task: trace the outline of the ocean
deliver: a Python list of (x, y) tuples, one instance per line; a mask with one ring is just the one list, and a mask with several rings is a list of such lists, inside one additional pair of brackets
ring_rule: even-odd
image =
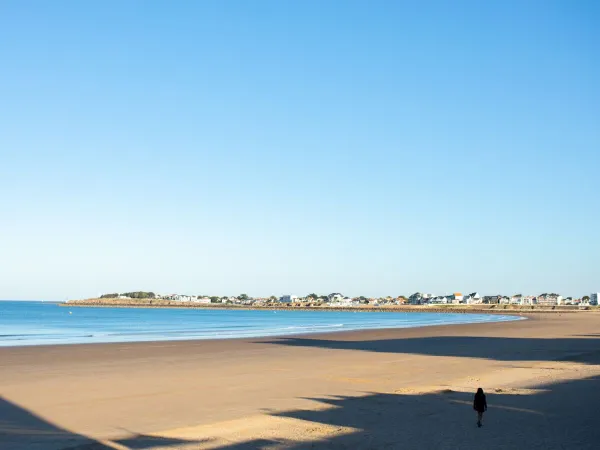
[(32, 302), (0, 301), (0, 346), (18, 346), (60, 344), (124, 342), (208, 339), (247, 338), (326, 332), (389, 328), (404, 328), (436, 325), (493, 322), (519, 320), (518, 317), (501, 315), (403, 312), (320, 311), (228, 310), (88, 307), (67, 307), (48, 302)]

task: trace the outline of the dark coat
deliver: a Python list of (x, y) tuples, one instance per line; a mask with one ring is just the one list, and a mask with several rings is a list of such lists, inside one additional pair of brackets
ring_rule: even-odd
[(483, 412), (487, 410), (487, 403), (485, 394), (475, 394), (474, 399), (473, 405), (473, 409), (479, 412)]

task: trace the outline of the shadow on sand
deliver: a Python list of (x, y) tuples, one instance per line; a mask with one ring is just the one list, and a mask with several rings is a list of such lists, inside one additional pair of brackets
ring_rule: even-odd
[[(94, 439), (66, 430), (55, 425), (0, 396), (0, 450), (114, 450), (115, 446), (108, 446)], [(126, 438), (110, 441), (132, 450), (151, 449), (158, 448), (162, 449), (200, 443), (204, 441), (193, 441), (138, 434), (134, 434)]]
[[(298, 419), (305, 423), (306, 442), (301, 443), (282, 440), (257, 438), (241, 442), (232, 442), (216, 448), (224, 450), (283, 449), (463, 449), (589, 450), (596, 449), (600, 440), (600, 428), (597, 424), (600, 399), (600, 377), (596, 376), (540, 386), (534, 392), (514, 390), (487, 392), (489, 409), (484, 418), (484, 427), (478, 430), (471, 405), (473, 394), (449, 390), (421, 393), (398, 392), (386, 393), (367, 393), (361, 396), (311, 398), (322, 405), (318, 408), (291, 410), (270, 414), (277, 417)], [(558, 360), (588, 364), (600, 364), (600, 339), (596, 336), (588, 338), (552, 339), (478, 337), (447, 337), (436, 337), (362, 341), (298, 338), (272, 339), (271, 344), (318, 348), (492, 359), (502, 361), (549, 361)], [(0, 450), (9, 450), (103, 450), (111, 448), (102, 443), (56, 426), (7, 400), (0, 397)], [(177, 448), (196, 449), (204, 440), (194, 441), (133, 434), (129, 437), (111, 442), (132, 450)], [(311, 439), (311, 429), (316, 438)]]
[(306, 338), (279, 338), (266, 342), (272, 344), (342, 350), (353, 350), (375, 352), (416, 354), (434, 356), (443, 356), (491, 359), (501, 361), (567, 361), (590, 364), (600, 364), (600, 336), (595, 336), (588, 338), (572, 338), (550, 339), (453, 336), (437, 336), (433, 337), (357, 341), (347, 340), (333, 340)]
[(483, 429), (476, 428), (476, 417), (472, 407), (473, 394), (448, 390), (419, 394), (371, 393), (356, 397), (311, 398), (325, 405), (325, 409), (295, 410), (272, 414), (279, 417), (293, 418), (309, 422), (312, 430), (326, 427), (333, 430), (332, 436), (305, 442), (251, 440), (218, 448), (222, 450), (279, 449), (403, 449), (451, 449), (472, 450), (489, 449), (590, 450), (598, 448), (600, 429), (597, 425), (597, 402), (600, 390), (600, 376), (544, 386), (536, 393), (522, 395), (512, 392), (488, 393), (489, 410), (485, 415)]
[(0, 396), (0, 449), (9, 449), (48, 450), (58, 448), (74, 448), (85, 446), (96, 449), (105, 449), (109, 448), (92, 439), (63, 429), (52, 424), (5, 399)]

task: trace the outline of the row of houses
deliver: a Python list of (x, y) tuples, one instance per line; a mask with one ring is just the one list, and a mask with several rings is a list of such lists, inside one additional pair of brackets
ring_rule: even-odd
[(292, 295), (285, 295), (279, 298), (279, 303), (289, 304), (292, 303), (302, 303), (318, 301), (325, 303), (328, 303), (328, 306), (337, 306), (344, 307), (358, 305), (360, 304), (360, 299), (347, 297), (339, 293), (334, 293), (327, 296), (319, 297), (315, 298), (309, 297), (300, 297)]
[(165, 295), (158, 296), (158, 298), (171, 301), (186, 302), (201, 304), (207, 304), (211, 303), (211, 299), (208, 297), (203, 297), (186, 295), (176, 294), (171, 294)]
[(598, 305), (600, 294), (596, 293), (589, 296), (585, 296), (581, 299), (569, 297), (564, 297), (555, 293), (545, 293), (538, 296), (517, 294), (512, 296), (494, 295), (483, 296), (476, 292), (464, 295), (458, 292), (448, 295), (440, 295), (424, 294), (418, 292), (407, 298), (402, 296), (395, 298), (390, 297), (377, 299), (373, 298), (357, 297), (353, 298), (337, 293), (315, 298), (290, 295), (285, 295), (279, 298), (278, 302), (283, 304), (304, 303), (316, 301), (335, 307), (357, 306), (361, 304), (378, 305), (401, 305), (405, 304), (414, 305), (429, 305), (458, 304), (475, 305), (479, 304), (528, 305), (553, 306), (558, 305)]
[(546, 306), (569, 305), (599, 305), (600, 293), (592, 293), (589, 297), (585, 296), (581, 299), (570, 297), (564, 297), (555, 293), (546, 293), (536, 296), (526, 296), (521, 294), (517, 294), (512, 296), (494, 295), (490, 296), (482, 296), (476, 292), (466, 295), (459, 293), (443, 296), (437, 296), (429, 294), (422, 294), (417, 292), (409, 297), (407, 303), (414, 305), (437, 304), (494, 304), (517, 305), (539, 305)]
[(465, 296), (461, 293), (454, 293), (450, 295), (440, 296), (429, 294), (423, 294), (418, 292), (413, 294), (408, 298), (407, 303), (411, 305), (440, 304), (471, 304), (482, 303), (482, 297), (476, 292)]
[(347, 297), (340, 293), (333, 293), (326, 296), (317, 296), (312, 294), (305, 297), (300, 297), (293, 295), (284, 295), (278, 298), (274, 297), (264, 298), (251, 298), (245, 295), (237, 297), (215, 297), (184, 295), (180, 294), (157, 295), (156, 298), (165, 300), (200, 304), (223, 303), (245, 305), (258, 305), (276, 302), (283, 304), (293, 304), (318, 303), (336, 307), (344, 307), (357, 306), (361, 304), (367, 304), (375, 306), (382, 305), (401, 305), (405, 304), (416, 305), (467, 304), (465, 305), (488, 304), (519, 305), (541, 305), (545, 306), (564, 305), (598, 305), (600, 301), (600, 293), (593, 293), (580, 299), (569, 297), (564, 297), (555, 293), (546, 293), (536, 296), (518, 294), (510, 296), (497, 295), (483, 296), (476, 292), (464, 295), (458, 292), (447, 295), (435, 295), (417, 292), (407, 298), (402, 296), (394, 298), (390, 297), (383, 298)]

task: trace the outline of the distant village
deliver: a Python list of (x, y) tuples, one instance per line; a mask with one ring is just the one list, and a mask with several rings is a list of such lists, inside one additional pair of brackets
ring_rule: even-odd
[(538, 296), (517, 294), (510, 296), (499, 295), (483, 296), (476, 292), (464, 295), (460, 293), (455, 293), (448, 295), (436, 295), (417, 292), (409, 296), (386, 297), (372, 298), (362, 296), (358, 297), (348, 297), (340, 293), (332, 293), (328, 295), (310, 294), (302, 297), (290, 295), (263, 297), (251, 297), (245, 294), (234, 296), (217, 296), (170, 294), (162, 295), (151, 292), (138, 291), (138, 292), (103, 294), (100, 299), (154, 299), (201, 304), (221, 304), (255, 306), (273, 306), (278, 304), (282, 305), (344, 307), (362, 306), (409, 305), (466, 305), (495, 304), (503, 305), (580, 306), (598, 306), (600, 293), (592, 293), (581, 298), (565, 297), (555, 293), (544, 293)]

